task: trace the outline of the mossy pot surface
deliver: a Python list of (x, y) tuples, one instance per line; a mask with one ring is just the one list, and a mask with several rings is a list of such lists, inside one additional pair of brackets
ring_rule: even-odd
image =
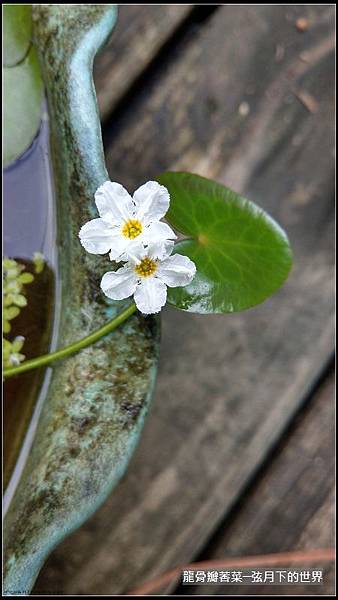
[[(156, 375), (159, 343), (159, 319), (135, 314), (117, 330), (79, 353), (53, 365), (49, 387), (40, 415), (34, 439), (19, 482), (6, 515), (4, 528), (5, 560), (4, 591), (6, 595), (29, 594), (40, 569), (50, 552), (65, 536), (83, 523), (105, 499), (124, 473), (139, 437), (151, 399)], [(59, 308), (58, 347), (63, 347), (87, 335), (123, 309), (127, 304), (109, 302), (102, 294), (99, 284), (102, 275), (110, 266), (103, 258), (87, 254), (79, 243), (78, 232), (82, 224), (95, 216), (94, 192), (108, 177), (105, 167), (100, 126), (92, 77), (93, 58), (110, 34), (116, 21), (116, 8), (110, 5), (35, 5), (33, 13), (35, 42), (39, 53), (49, 107), (52, 157), (56, 199), (60, 292), (57, 302)]]

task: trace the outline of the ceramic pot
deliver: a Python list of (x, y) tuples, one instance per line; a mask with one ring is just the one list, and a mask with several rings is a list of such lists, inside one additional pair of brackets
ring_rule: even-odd
[[(4, 532), (5, 556), (4, 594), (28, 594), (47, 556), (66, 535), (81, 525), (105, 499), (124, 473), (139, 437), (151, 399), (156, 375), (159, 341), (159, 319), (135, 314), (117, 330), (79, 353), (52, 366), (49, 386), (39, 418), (32, 445), (5, 519)], [(78, 231), (85, 222), (97, 215), (93, 195), (98, 186), (109, 178), (105, 166), (98, 113), (92, 76), (93, 58), (112, 31), (116, 17), (116, 9), (111, 5), (35, 5), (33, 12), (35, 41), (39, 54), (48, 103), (51, 148), (57, 219), (57, 244), (60, 286), (56, 303), (58, 310), (57, 347), (61, 348), (87, 335), (123, 309), (128, 303), (108, 301), (100, 290), (99, 284), (103, 273), (112, 267), (103, 258), (86, 253), (79, 242)]]

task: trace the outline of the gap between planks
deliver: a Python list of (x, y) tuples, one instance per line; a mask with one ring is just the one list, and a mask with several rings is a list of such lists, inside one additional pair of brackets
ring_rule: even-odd
[[(195, 562), (218, 559), (225, 557), (260, 554), (325, 547), (332, 547), (334, 543), (333, 495), (334, 481), (334, 396), (335, 381), (333, 362), (294, 420), (283, 437), (270, 460), (241, 497), (200, 554), (195, 558)], [(175, 588), (171, 585), (174, 594), (197, 595), (204, 594), (246, 594), (257, 595), (264, 593), (275, 595), (280, 593), (287, 594), (285, 586), (275, 588), (260, 586), (179, 586)], [(333, 565), (325, 566), (326, 574), (325, 586), (316, 587), (315, 593), (321, 595), (332, 592), (332, 577)], [(298, 595), (302, 593), (300, 586), (288, 587)]]

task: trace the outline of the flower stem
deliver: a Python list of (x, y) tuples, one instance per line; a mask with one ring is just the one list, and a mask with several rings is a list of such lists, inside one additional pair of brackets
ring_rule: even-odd
[(4, 378), (8, 378), (33, 369), (48, 365), (53, 362), (70, 356), (91, 345), (114, 330), (134, 313), (136, 309), (135, 304), (132, 304), (105, 325), (86, 337), (57, 351), (28, 360), (17, 366), (8, 368), (3, 371)]

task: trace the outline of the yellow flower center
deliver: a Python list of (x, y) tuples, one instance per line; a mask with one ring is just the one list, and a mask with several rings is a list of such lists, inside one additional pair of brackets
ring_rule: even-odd
[(141, 222), (137, 220), (131, 219), (124, 224), (122, 228), (122, 234), (126, 237), (130, 239), (134, 239), (135, 238), (141, 234), (143, 228)]
[(137, 266), (136, 265), (134, 271), (135, 269), (136, 274), (142, 277), (148, 277), (154, 274), (157, 268), (157, 263), (153, 260), (145, 256)]

